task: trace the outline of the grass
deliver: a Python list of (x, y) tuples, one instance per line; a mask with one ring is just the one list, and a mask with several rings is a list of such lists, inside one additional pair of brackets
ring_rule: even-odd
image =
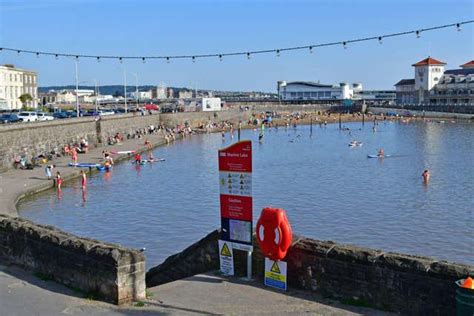
[(153, 297), (154, 293), (150, 292), (147, 288), (145, 292), (146, 296), (147, 299), (151, 299)]
[(144, 307), (145, 305), (146, 304), (142, 301), (139, 301), (135, 302), (134, 306), (137, 307)]

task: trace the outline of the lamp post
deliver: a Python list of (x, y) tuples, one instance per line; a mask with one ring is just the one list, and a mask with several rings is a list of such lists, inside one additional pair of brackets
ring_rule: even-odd
[(79, 104), (78, 89), (79, 84), (78, 79), (78, 59), (76, 56), (75, 61), (75, 73), (76, 91), (75, 89), (76, 97), (76, 116), (79, 117), (80, 117), (80, 108)]
[(134, 72), (136, 87), (135, 97), (136, 99), (136, 107), (138, 108), (139, 101), (138, 88), (138, 75), (135, 73)]
[(125, 115), (128, 111), (127, 106), (127, 96), (126, 79), (126, 70), (124, 66), (123, 70), (124, 74), (124, 90), (125, 106)]

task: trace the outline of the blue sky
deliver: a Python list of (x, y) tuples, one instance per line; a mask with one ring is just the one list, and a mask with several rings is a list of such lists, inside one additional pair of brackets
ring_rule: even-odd
[[(314, 44), (416, 29), (474, 19), (474, 1), (470, 0), (420, 0), (298, 1), (242, 0), (218, 1), (74, 0), (0, 0), (0, 47), (70, 53), (110, 55), (152, 55), (195, 54), (252, 50)], [(171, 86), (190, 86), (205, 89), (276, 91), (276, 80), (298, 80), (319, 81), (323, 83), (360, 82), (368, 89), (393, 89), (393, 84), (400, 79), (413, 77), (412, 64), (430, 55), (447, 63), (447, 68), (456, 68), (461, 64), (474, 58), (474, 25), (470, 24), (458, 32), (454, 28), (424, 34), (418, 39), (414, 36), (386, 39), (382, 46), (375, 42), (349, 45), (345, 50), (341, 47), (322, 48), (309, 55), (308, 51), (283, 53), (278, 58), (274, 54), (254, 56), (249, 60), (242, 56), (225, 58), (222, 63), (217, 59), (192, 61), (188, 60), (173, 61), (168, 64), (163, 61), (127, 61), (122, 64), (116, 61), (79, 60), (79, 80), (85, 84), (93, 85), (93, 78), (104, 84), (123, 84), (123, 69), (125, 67), (129, 84), (135, 84), (135, 73), (140, 84), (165, 84)], [(0, 57), (0, 64), (12, 63), (20, 67), (37, 70), (40, 86), (63, 84), (74, 84), (74, 61), (70, 59), (55, 60), (51, 57), (37, 57), (3, 52)]]

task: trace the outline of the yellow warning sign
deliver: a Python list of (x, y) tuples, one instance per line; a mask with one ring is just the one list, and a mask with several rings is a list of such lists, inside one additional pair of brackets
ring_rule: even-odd
[(281, 273), (279, 268), (277, 262), (275, 261), (272, 266), (270, 270), (272, 272), (280, 274)]
[(221, 251), (221, 255), (223, 256), (232, 257), (232, 255), (227, 245), (227, 243), (224, 243), (224, 244)]

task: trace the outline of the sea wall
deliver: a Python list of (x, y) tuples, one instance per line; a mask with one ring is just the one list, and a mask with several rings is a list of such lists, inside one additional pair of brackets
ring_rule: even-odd
[(393, 113), (397, 114), (401, 116), (407, 116), (407, 114), (413, 116), (431, 118), (450, 119), (448, 118), (457, 119), (469, 119), (474, 120), (474, 114), (452, 113), (446, 112), (420, 111), (404, 109), (394, 108), (370, 107), (367, 109), (374, 114), (378, 114)]
[(0, 215), (0, 257), (10, 262), (32, 270), (42, 278), (53, 280), (84, 292), (89, 296), (119, 304), (135, 300), (145, 299), (145, 257), (141, 252), (111, 244), (107, 244), (96, 240), (78, 237), (59, 230), (51, 226), (38, 225), (24, 219)]
[(250, 113), (237, 111), (216, 112), (216, 118), (213, 112), (198, 112), (143, 115), (137, 114), (132, 114), (109, 116), (105, 116), (98, 120), (92, 117), (88, 117), (8, 125), (0, 124), (0, 172), (13, 167), (13, 161), (16, 156), (24, 154), (28, 157), (49, 152), (56, 148), (60, 151), (65, 144), (79, 142), (82, 137), (87, 139), (91, 147), (100, 146), (105, 144), (108, 136), (113, 136), (118, 132), (122, 134), (134, 133), (137, 129), (144, 128), (150, 125), (158, 126), (161, 122), (170, 128), (185, 122), (190, 123), (193, 128), (210, 121), (216, 122), (224, 120), (230, 120), (236, 123), (241, 119), (247, 119)]
[[(346, 303), (364, 305), (408, 315), (453, 315), (455, 311), (455, 281), (470, 275), (474, 275), (474, 267), (442, 261), (437, 261), (432, 258), (413, 256), (316, 240), (295, 236), (294, 241), (285, 259), (288, 263), (288, 286), (301, 289), (340, 300)], [(154, 286), (188, 276), (190, 270), (194, 273), (204, 273), (212, 270), (219, 265), (217, 242), (219, 234), (215, 231), (181, 253), (168, 258), (164, 263), (149, 270), (146, 276), (147, 286)], [(253, 276), (262, 279), (264, 270), (264, 259), (255, 241), (253, 257)], [(236, 270), (245, 276), (246, 256), (236, 252), (235, 264)], [(208, 258), (203, 260), (198, 258)]]

